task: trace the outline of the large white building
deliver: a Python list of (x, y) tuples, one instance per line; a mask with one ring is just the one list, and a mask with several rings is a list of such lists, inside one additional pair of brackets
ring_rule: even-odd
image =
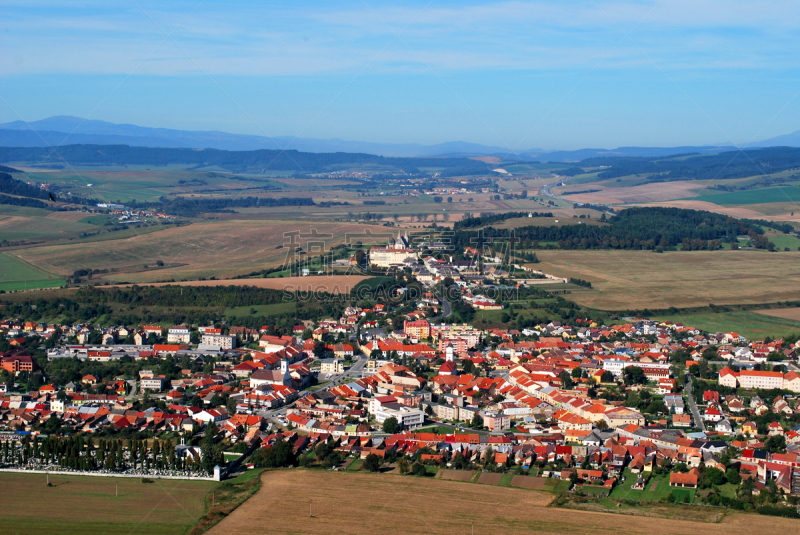
[(201, 344), (206, 345), (211, 345), (220, 347), (222, 349), (233, 349), (236, 345), (236, 337), (234, 336), (218, 334), (202, 334)]
[(405, 236), (398, 234), (398, 239), (390, 239), (388, 246), (374, 246), (369, 249), (369, 264), (372, 266), (385, 268), (402, 265), (405, 260), (410, 257), (415, 258), (415, 253), (409, 244), (407, 234)]
[(167, 340), (169, 344), (177, 344), (181, 343), (188, 344), (191, 342), (191, 337), (190, 332), (188, 327), (180, 325), (182, 326), (174, 326), (169, 329), (168, 332)]
[(738, 387), (753, 389), (780, 389), (784, 387), (784, 375), (779, 372), (774, 372), (747, 370), (736, 372), (725, 366), (719, 373), (719, 384), (733, 388)]
[(405, 428), (410, 429), (423, 425), (425, 416), (424, 412), (418, 409), (399, 404), (394, 396), (377, 396), (369, 401), (368, 408), (368, 412), (375, 416), (376, 422), (381, 424), (387, 419), (392, 417), (396, 418), (398, 423)]

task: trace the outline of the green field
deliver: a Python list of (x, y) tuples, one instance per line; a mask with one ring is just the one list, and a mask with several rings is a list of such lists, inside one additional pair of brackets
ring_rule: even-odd
[(0, 290), (7, 291), (47, 288), (63, 286), (65, 284), (65, 280), (44, 271), (8, 253), (0, 253)]
[(784, 202), (800, 202), (800, 186), (793, 185), (791, 186), (773, 187), (760, 189), (746, 190), (731, 192), (710, 194), (684, 199), (682, 200), (692, 200), (709, 202), (720, 205), (741, 205)]
[(2, 216), (0, 220), (0, 241), (40, 240), (73, 239), (83, 233), (97, 232), (100, 228), (96, 226), (81, 222), (76, 222), (53, 219), (42, 217), (12, 216), (14, 217)]
[(111, 202), (150, 201), (157, 201), (159, 197), (191, 194), (197, 192), (205, 194), (225, 194), (257, 187), (279, 190), (284, 188), (285, 184), (262, 177), (257, 178), (216, 172), (210, 169), (202, 170), (189, 170), (177, 168), (159, 169), (153, 168), (121, 168), (100, 170), (45, 172), (26, 172), (27, 180), (56, 184), (59, 190)]
[(800, 239), (794, 236), (788, 235), (781, 235), (779, 236), (769, 237), (769, 240), (774, 243), (777, 249), (782, 250), (788, 248), (791, 250), (798, 250), (798, 247), (800, 247)]
[(46, 475), (40, 474), (1, 473), (0, 478), (0, 501), (3, 511), (0, 517), (0, 532), (5, 534), (46, 535), (54, 534), (81, 535), (116, 533), (120, 534), (181, 535), (188, 533), (205, 512), (205, 498), (215, 485), (212, 481), (154, 480), (149, 484), (135, 478), (94, 477), (54, 474), (49, 475), (51, 487), (46, 486)]
[[(293, 314), (296, 310), (296, 302), (288, 302), (286, 303), (280, 303), (264, 305), (246, 306), (230, 308), (226, 309), (225, 315), (229, 317), (240, 316), (246, 316), (250, 315), (267, 316), (285, 314)], [(255, 309), (255, 313), (251, 311)]]
[(800, 322), (782, 318), (768, 316), (749, 311), (737, 311), (713, 313), (709, 308), (709, 312), (702, 312), (672, 315), (661, 315), (651, 318), (657, 320), (683, 323), (685, 325), (698, 328), (712, 333), (733, 331), (750, 339), (762, 339), (768, 336), (775, 338), (784, 336), (793, 333), (800, 333)]
[(548, 478), (544, 486), (544, 491), (553, 493), (554, 494), (560, 494), (570, 489), (571, 483), (569, 480), (562, 480), (559, 478)]
[[(648, 479), (644, 490), (635, 490), (631, 488), (636, 482), (638, 475), (633, 473), (628, 469), (624, 469), (623, 476), (627, 479), (619, 484), (611, 491), (610, 498), (615, 499), (622, 499), (640, 501), (658, 501), (672, 493), (674, 489), (669, 486), (669, 479), (667, 475), (657, 476), (653, 476)], [(656, 484), (656, 488), (651, 490), (654, 483)]]

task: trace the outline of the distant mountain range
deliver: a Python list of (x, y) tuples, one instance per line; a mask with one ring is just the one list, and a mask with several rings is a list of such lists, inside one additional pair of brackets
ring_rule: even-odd
[[(622, 147), (615, 149), (583, 149), (572, 151), (546, 151), (542, 149), (511, 151), (500, 147), (457, 141), (432, 145), (412, 144), (395, 144), (326, 139), (295, 138), (291, 136), (272, 137), (235, 134), (216, 131), (188, 131), (160, 128), (153, 128), (66, 116), (56, 116), (28, 123), (19, 121), (0, 124), (0, 147), (40, 147), (81, 144), (176, 148), (211, 148), (233, 151), (247, 151), (265, 149), (294, 149), (302, 152), (321, 153), (345, 152), (373, 154), (388, 157), (452, 157), (495, 156), (500, 158), (528, 161), (576, 162), (587, 158), (604, 157), (655, 157), (694, 152), (713, 153), (731, 150), (732, 145), (708, 146), (687, 146), (667, 148), (651, 147)], [(747, 145), (752, 147), (784, 146), (800, 147), (800, 130), (794, 133)]]

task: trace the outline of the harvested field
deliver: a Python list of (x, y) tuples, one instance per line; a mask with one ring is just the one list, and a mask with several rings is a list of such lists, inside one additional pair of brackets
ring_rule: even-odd
[[(791, 532), (797, 529), (797, 520), (731, 513), (718, 524), (677, 519), (664, 522), (645, 517), (560, 509), (547, 507), (553, 496), (540, 492), (494, 486), (460, 485), (432, 478), (320, 471), (285, 470), (264, 473), (260, 491), (209, 531), (211, 535), (281, 533), (326, 534), (383, 533), (425, 534), (438, 533), (469, 533), (473, 522), (477, 533), (572, 533), (580, 535), (663, 534), (694, 535), (701, 531), (709, 535), (770, 535), (776, 532)], [(693, 511), (673, 506), (671, 510), (687, 517)], [(310, 503), (313, 516), (309, 518), (304, 511)]]
[(754, 311), (760, 314), (775, 317), (787, 319), (796, 321), (800, 321), (800, 308), (796, 307), (794, 308), (776, 309), (764, 310), (760, 310)]
[(444, 469), (439, 472), (438, 477), (442, 479), (449, 480), (466, 482), (470, 480), (474, 472), (467, 470), (448, 470)]
[(209, 280), (199, 281), (188, 281), (169, 283), (158, 283), (148, 284), (148, 286), (250, 286), (260, 288), (285, 290), (290, 292), (299, 291), (306, 292), (349, 293), (358, 283), (372, 277), (341, 275), (319, 276), (272, 278), (242, 279)]
[(499, 164), (501, 160), (497, 157), (491, 156), (482, 156), (478, 157), (473, 157), (469, 159), (471, 159), (480, 161), (491, 164)]
[(476, 482), (480, 484), (494, 485), (498, 485), (503, 475), (498, 473), (493, 473), (483, 472), (480, 476)]
[(607, 204), (638, 203), (645, 203), (666, 201), (695, 196), (697, 190), (703, 188), (702, 184), (695, 181), (675, 181), (673, 182), (653, 183), (635, 186), (623, 187), (608, 187), (598, 183), (573, 185), (555, 189), (556, 192), (583, 191), (591, 189), (599, 189), (600, 191), (590, 193), (571, 195), (567, 196), (568, 199), (579, 202)]
[(544, 489), (545, 484), (547, 480), (544, 478), (528, 476), (514, 476), (511, 483), (511, 487), (518, 487), (527, 489), (540, 490)]
[[(235, 221), (209, 220), (182, 227), (176, 227), (108, 242), (78, 243), (38, 247), (19, 251), (19, 256), (46, 271), (67, 275), (84, 268), (117, 270), (104, 277), (111, 281), (141, 283), (214, 277), (225, 278), (280, 265), (289, 260), (294, 260), (294, 247), (302, 247), (309, 255), (313, 255), (345, 241), (347, 236), (353, 236), (353, 242), (361, 239), (367, 244), (370, 240), (359, 238), (368, 230), (372, 230), (374, 235), (385, 235), (384, 229), (362, 224), (301, 222), (288, 220), (251, 220)], [(163, 269), (143, 271), (144, 265), (154, 266), (159, 260), (170, 266)], [(292, 246), (280, 248), (283, 243)]]
[(75, 211), (56, 211), (46, 216), (46, 219), (52, 219), (64, 221), (69, 221), (76, 222), (90, 216), (91, 214), (85, 212)]
[(575, 292), (568, 297), (585, 306), (606, 310), (649, 309), (665, 309), (671, 307), (702, 307), (711, 303), (719, 305), (730, 304), (767, 303), (800, 298), (800, 252), (769, 253), (765, 251), (749, 250), (732, 251), (728, 250), (657, 253), (647, 251), (607, 250), (573, 251), (567, 250), (536, 251), (541, 263), (532, 266), (547, 273), (561, 277), (574, 277), (591, 281), (593, 290)]
[[(116, 533), (125, 534), (168, 534), (181, 535), (188, 532), (204, 512), (204, 498), (214, 486), (214, 482), (171, 480), (158, 480), (145, 484), (134, 478), (93, 477), (55, 474), (49, 476), (52, 487), (45, 486), (46, 476), (42, 474), (0, 473), (0, 500), (3, 510), (0, 520), (0, 532), (5, 534), (48, 535), (55, 533), (75, 535)], [(114, 496), (118, 488), (119, 496)]]

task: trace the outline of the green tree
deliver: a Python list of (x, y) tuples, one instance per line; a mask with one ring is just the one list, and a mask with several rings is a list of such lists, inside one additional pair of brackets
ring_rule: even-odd
[(573, 383), (572, 378), (568, 371), (563, 371), (559, 376), (561, 383), (562, 389), (569, 390), (573, 388)]
[(222, 453), (215, 447), (211, 430), (214, 425), (208, 425), (205, 432), (205, 435), (201, 441), (201, 449), (200, 453), (201, 457), (201, 465), (207, 474), (212, 474), (215, 466), (220, 465), (223, 461)]
[(471, 428), (475, 429), (479, 429), (483, 427), (483, 419), (479, 414), (478, 412), (475, 412), (472, 419), (470, 426)]
[(410, 465), (407, 459), (403, 458), (402, 458), (397, 461), (397, 466), (401, 474), (403, 475), (407, 474), (410, 470)]
[(728, 468), (725, 474), (727, 481), (732, 484), (737, 485), (741, 482), (741, 477), (738, 471), (734, 468)]
[(382, 463), (382, 459), (377, 454), (371, 453), (367, 455), (364, 461), (364, 468), (371, 472), (375, 472), (379, 471)]
[(623, 376), (626, 384), (644, 384), (647, 380), (644, 373), (641, 367), (637, 366), (629, 366), (623, 369)]
[(398, 421), (395, 417), (390, 417), (385, 420), (382, 425), (382, 429), (384, 433), (393, 434), (397, 433), (400, 428)]
[(723, 484), (726, 482), (726, 478), (725, 473), (721, 470), (717, 468), (706, 468), (704, 472), (704, 476), (708, 481), (712, 485), (718, 486)]
[(277, 468), (291, 466), (294, 464), (295, 460), (291, 443), (284, 440), (277, 440), (271, 447), (261, 448), (257, 450), (255, 454), (251, 457), (251, 461), (258, 467)]

